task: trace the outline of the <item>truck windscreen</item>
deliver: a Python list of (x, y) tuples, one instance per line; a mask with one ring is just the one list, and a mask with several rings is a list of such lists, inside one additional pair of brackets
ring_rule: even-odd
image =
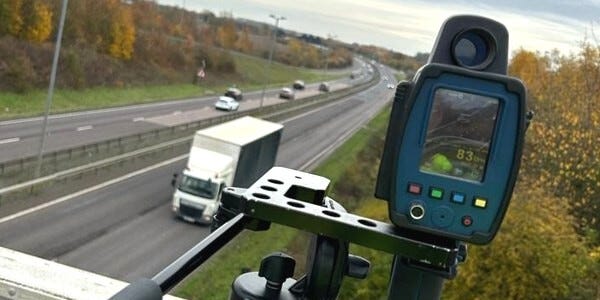
[(482, 182), (490, 145), (498, 112), (499, 100), (494, 98), (444, 88), (440, 88), (435, 91), (428, 124), (426, 138), (420, 165), (420, 171), (440, 175), (448, 176), (465, 180)]
[(218, 188), (217, 184), (211, 181), (207, 181), (184, 175), (179, 185), (179, 190), (199, 197), (210, 199), (214, 199), (217, 192)]

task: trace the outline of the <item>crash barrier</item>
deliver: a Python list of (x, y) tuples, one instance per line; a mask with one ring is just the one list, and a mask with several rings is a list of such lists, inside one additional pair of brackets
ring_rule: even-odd
[[(157, 129), (142, 133), (130, 135), (48, 153), (44, 155), (43, 160), (42, 176), (34, 179), (32, 174), (36, 164), (36, 157), (31, 157), (0, 163), (0, 186), (6, 186), (0, 190), (0, 208), (12, 202), (26, 200), (31, 195), (37, 195), (49, 188), (57, 189), (57, 184), (62, 195), (71, 192), (75, 192), (83, 186), (92, 184), (84, 179), (92, 174), (96, 182), (114, 177), (114, 169), (130, 171), (189, 152), (188, 151), (194, 132), (200, 129), (235, 119), (243, 116), (250, 115), (273, 121), (277, 121), (309, 111), (319, 106), (336, 101), (369, 88), (373, 86), (379, 82), (380, 76), (379, 72), (374, 72), (372, 77), (367, 81), (352, 87), (292, 101), (232, 113), (179, 125)], [(13, 181), (9, 187), (5, 181)], [(4, 214), (9, 214), (8, 209)]]

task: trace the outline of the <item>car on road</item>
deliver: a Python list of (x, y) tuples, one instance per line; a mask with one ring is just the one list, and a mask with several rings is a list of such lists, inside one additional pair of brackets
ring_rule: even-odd
[(215, 104), (215, 108), (219, 110), (234, 111), (238, 110), (239, 106), (239, 102), (232, 98), (227, 96), (220, 96), (218, 100)]
[(232, 98), (237, 101), (238, 101), (242, 100), (243, 96), (242, 92), (240, 89), (233, 87), (231, 87), (227, 89), (224, 95), (225, 96)]
[(325, 92), (329, 92), (330, 91), (330, 87), (329, 83), (326, 83), (324, 82), (319, 85), (319, 91)]
[(289, 88), (285, 87), (287, 88), (282, 88), (282, 89), (279, 94), (279, 98), (293, 100), (295, 99), (295, 94), (293, 90)]
[(293, 84), (293, 88), (297, 90), (303, 90), (305, 88), (305, 84), (304, 81), (300, 80), (295, 80)]
[(390, 89), (394, 89), (395, 88), (394, 84), (389, 83), (388, 85), (387, 83), (387, 88)]

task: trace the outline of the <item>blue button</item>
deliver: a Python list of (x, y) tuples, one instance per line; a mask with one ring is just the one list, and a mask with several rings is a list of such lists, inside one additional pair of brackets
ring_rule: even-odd
[(453, 192), (451, 196), (451, 201), (456, 203), (460, 203), (460, 204), (464, 203), (465, 199), (465, 195), (461, 193)]

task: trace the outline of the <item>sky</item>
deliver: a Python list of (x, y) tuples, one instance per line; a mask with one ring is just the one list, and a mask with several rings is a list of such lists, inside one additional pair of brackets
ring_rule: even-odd
[(270, 14), (287, 17), (280, 24), (283, 28), (324, 37), (332, 35), (345, 42), (375, 45), (410, 55), (420, 52), (430, 52), (438, 31), (444, 20), (453, 15), (464, 14), (473, 14), (491, 18), (504, 24), (509, 32), (509, 48), (511, 52), (520, 48), (543, 52), (558, 49), (562, 54), (577, 53), (581, 42), (585, 40), (594, 41), (594, 30), (600, 30), (600, 0), (481, 0), (477, 1), (455, 0), (267, 0), (158, 0), (159, 3), (182, 7), (191, 10), (201, 11), (207, 9), (218, 15), (222, 11), (231, 12), (234, 17), (255, 20), (273, 24), (274, 20), (269, 18)]

